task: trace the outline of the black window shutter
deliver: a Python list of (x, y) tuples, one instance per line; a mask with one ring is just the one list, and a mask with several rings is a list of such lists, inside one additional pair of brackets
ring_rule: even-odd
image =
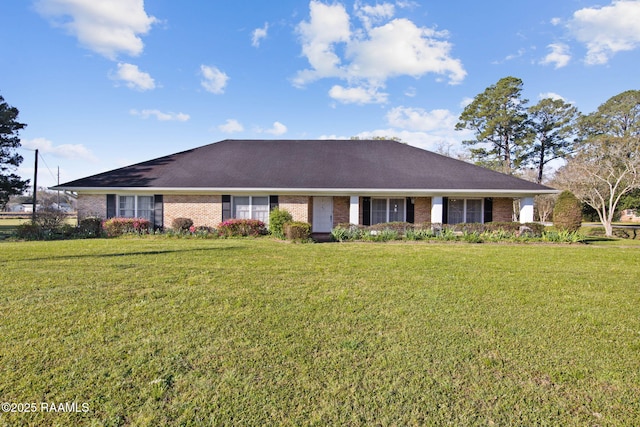
[(493, 199), (491, 198), (485, 198), (484, 201), (484, 221), (485, 223), (492, 222), (492, 205)]
[(371, 198), (369, 197), (363, 197), (363, 225), (367, 226), (371, 225)]
[(229, 195), (222, 195), (222, 221), (227, 221), (225, 220), (231, 219), (231, 196)]
[(276, 195), (271, 195), (273, 196), (269, 196), (270, 210), (271, 211), (277, 208), (278, 208), (279, 203), (278, 196)]
[(406, 222), (410, 223), (414, 223), (415, 219), (415, 206), (413, 202), (411, 197), (407, 197), (406, 200)]
[(108, 219), (116, 217), (116, 195), (114, 194), (107, 194), (106, 197), (106, 218)]
[(448, 224), (448, 197), (443, 197), (442, 200), (442, 223), (444, 224)]
[(153, 223), (154, 229), (159, 230), (163, 229), (163, 195), (154, 195), (154, 218)]

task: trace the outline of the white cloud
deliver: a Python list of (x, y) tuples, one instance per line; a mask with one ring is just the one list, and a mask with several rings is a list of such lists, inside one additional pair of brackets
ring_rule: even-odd
[(386, 116), (389, 127), (361, 132), (355, 135), (346, 136), (328, 135), (322, 135), (318, 139), (349, 139), (354, 136), (364, 139), (370, 139), (376, 137), (399, 137), (403, 143), (433, 151), (439, 151), (443, 149), (454, 155), (463, 152), (462, 140), (472, 139), (474, 133), (468, 130), (456, 131), (455, 126), (459, 116), (448, 110), (440, 109), (429, 111), (423, 109), (399, 106), (389, 110)]
[(24, 140), (26, 139), (21, 140), (21, 144), (24, 148), (31, 149), (38, 149), (40, 153), (53, 155), (53, 156), (67, 159), (84, 160), (94, 162), (98, 160), (83, 144), (68, 144), (54, 145), (53, 142), (44, 138), (34, 138), (36, 139)]
[(458, 119), (456, 115), (452, 114), (449, 110), (439, 109), (428, 111), (419, 108), (401, 107), (395, 107), (388, 112), (386, 117), (389, 124), (393, 126), (408, 130), (429, 132), (444, 129), (454, 129)]
[(540, 93), (538, 96), (539, 99), (544, 99), (561, 100), (566, 102), (566, 99), (560, 95), (556, 93), (552, 92), (547, 92), (545, 93)]
[(140, 36), (148, 33), (152, 25), (158, 21), (155, 17), (147, 15), (144, 9), (144, 0), (38, 0), (35, 5), (36, 10), (50, 21), (53, 25), (61, 27), (77, 38), (81, 45), (110, 59), (115, 60), (119, 53), (136, 56), (142, 52), (144, 46)]
[(572, 18), (567, 25), (568, 29), (575, 38), (586, 45), (587, 51), (585, 62), (590, 65), (606, 64), (612, 56), (618, 52), (634, 50), (640, 46), (640, 1), (630, 0), (614, 0), (609, 6), (586, 8), (575, 11)]
[(252, 34), (252, 46), (257, 47), (259, 47), (261, 40), (267, 37), (268, 33), (268, 29), (269, 27), (268, 23), (265, 23), (264, 27), (255, 29)]
[(201, 65), (200, 69), (203, 79), (201, 82), (202, 87), (209, 92), (216, 94), (223, 94), (229, 78), (226, 73), (222, 72), (216, 66), (211, 66)]
[(274, 135), (281, 135), (285, 134), (288, 130), (286, 126), (281, 123), (277, 121), (275, 123), (274, 121), (272, 128), (264, 131), (266, 133)]
[(334, 85), (329, 92), (330, 97), (338, 101), (347, 104), (352, 103), (359, 104), (382, 103), (387, 102), (388, 94), (379, 92), (378, 88), (372, 87), (374, 88), (356, 87), (348, 88), (338, 85)]
[(303, 53), (313, 69), (300, 71), (294, 81), (294, 85), (301, 86), (320, 78), (340, 76), (344, 73), (339, 68), (341, 60), (334, 50), (336, 43), (347, 43), (351, 38), (349, 16), (342, 4), (327, 5), (314, 0), (310, 2), (310, 21), (301, 23), (296, 27), (301, 39)]
[(118, 63), (117, 67), (118, 67), (116, 74), (111, 76), (113, 80), (126, 82), (125, 83), (127, 87), (141, 91), (151, 90), (156, 88), (154, 79), (147, 73), (139, 70), (138, 66), (126, 63)]
[(309, 62), (311, 68), (299, 71), (293, 80), (294, 85), (300, 87), (319, 79), (336, 78), (347, 81), (349, 89), (335, 85), (330, 94), (340, 101), (365, 103), (386, 101), (386, 94), (377, 95), (377, 90), (371, 89), (384, 87), (387, 79), (405, 75), (417, 78), (429, 73), (447, 76), (450, 84), (458, 84), (467, 76), (460, 60), (450, 57), (452, 45), (447, 41), (447, 32), (417, 26), (408, 19), (392, 19), (395, 12), (395, 6), (390, 3), (382, 3), (375, 6), (366, 6), (357, 1), (354, 14), (363, 22), (363, 27), (352, 31), (350, 17), (342, 4), (337, 3), (328, 5), (312, 0), (310, 4), (310, 19), (300, 23), (297, 28), (302, 47), (302, 52)]
[(554, 43), (547, 46), (551, 49), (551, 52), (545, 56), (545, 57), (541, 62), (541, 64), (546, 65), (554, 64), (556, 69), (564, 67), (570, 62), (571, 58), (569, 51), (569, 46), (563, 43)]
[(356, 14), (361, 20), (366, 28), (370, 28), (373, 24), (381, 22), (385, 19), (388, 19), (394, 16), (395, 12), (395, 5), (388, 3), (376, 4), (375, 6), (367, 5), (363, 5), (360, 1), (356, 1), (354, 7)]
[(130, 110), (130, 115), (138, 116), (144, 119), (148, 119), (150, 117), (154, 117), (160, 121), (177, 121), (184, 122), (188, 121), (191, 117), (187, 114), (181, 113), (172, 113), (174, 112), (165, 113), (155, 109), (151, 110), (147, 109), (139, 111), (134, 109)]
[(226, 124), (219, 125), (218, 128), (221, 132), (228, 133), (234, 133), (243, 132), (244, 128), (241, 123), (234, 119), (227, 119), (225, 123)]
[(466, 97), (464, 98), (463, 98), (459, 105), (460, 107), (460, 108), (464, 109), (467, 106), (471, 104), (474, 100), (475, 99), (470, 97)]

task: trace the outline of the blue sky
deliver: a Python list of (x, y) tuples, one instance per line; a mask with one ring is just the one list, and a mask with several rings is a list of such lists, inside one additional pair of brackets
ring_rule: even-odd
[(58, 166), (62, 182), (225, 139), (303, 139), (395, 136), (410, 144), (433, 151), (445, 146), (454, 150), (470, 135), (454, 131), (455, 122), (468, 101), (504, 76), (516, 76), (524, 81), (524, 95), (533, 106), (542, 96), (561, 97), (588, 114), (612, 96), (629, 89), (638, 89), (638, 65), (640, 61), (640, 1), (537, 0), (441, 1), (280, 1), (110, 0), (4, 0), (0, 6), (0, 38), (4, 41), (0, 67), (0, 94), (21, 113), (18, 119), (29, 126), (21, 133), (24, 161), (17, 173), (31, 179), (33, 172), (33, 149), (38, 148), (43, 159), (38, 177), (39, 185), (55, 185)]

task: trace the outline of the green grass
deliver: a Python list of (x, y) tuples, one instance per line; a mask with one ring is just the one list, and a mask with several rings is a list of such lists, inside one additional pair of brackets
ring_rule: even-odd
[(0, 244), (0, 402), (88, 402), (88, 413), (0, 413), (0, 425), (494, 425), (623, 426), (640, 425), (640, 297), (639, 246), (462, 244), (289, 244), (268, 240), (207, 240), (127, 239), (44, 242), (5, 242)]
[(18, 226), (19, 225), (29, 220), (24, 219), (10, 218), (10, 219), (6, 218), (0, 218), (0, 241), (14, 234)]

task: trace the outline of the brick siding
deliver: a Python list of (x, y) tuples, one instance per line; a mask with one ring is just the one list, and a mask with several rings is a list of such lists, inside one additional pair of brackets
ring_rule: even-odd
[(349, 223), (350, 211), (350, 196), (342, 196), (340, 197), (333, 197), (333, 224), (334, 228), (337, 224), (345, 223)]
[(493, 198), (493, 205), (492, 222), (509, 222), (513, 221), (513, 199), (509, 198)]
[(306, 222), (310, 222), (310, 196), (294, 196), (284, 195), (278, 197), (278, 208), (287, 211), (292, 215), (294, 221)]
[(220, 195), (164, 195), (164, 224), (165, 228), (170, 228), (173, 220), (179, 217), (189, 218), (194, 222), (194, 226), (202, 226), (217, 227), (222, 220), (222, 199)]
[(431, 209), (432, 201), (431, 197), (416, 197), (414, 205), (414, 223), (418, 224), (426, 222), (431, 222)]
[(78, 194), (77, 209), (78, 220), (81, 220), (85, 218), (92, 217), (106, 218), (107, 208), (106, 195)]

